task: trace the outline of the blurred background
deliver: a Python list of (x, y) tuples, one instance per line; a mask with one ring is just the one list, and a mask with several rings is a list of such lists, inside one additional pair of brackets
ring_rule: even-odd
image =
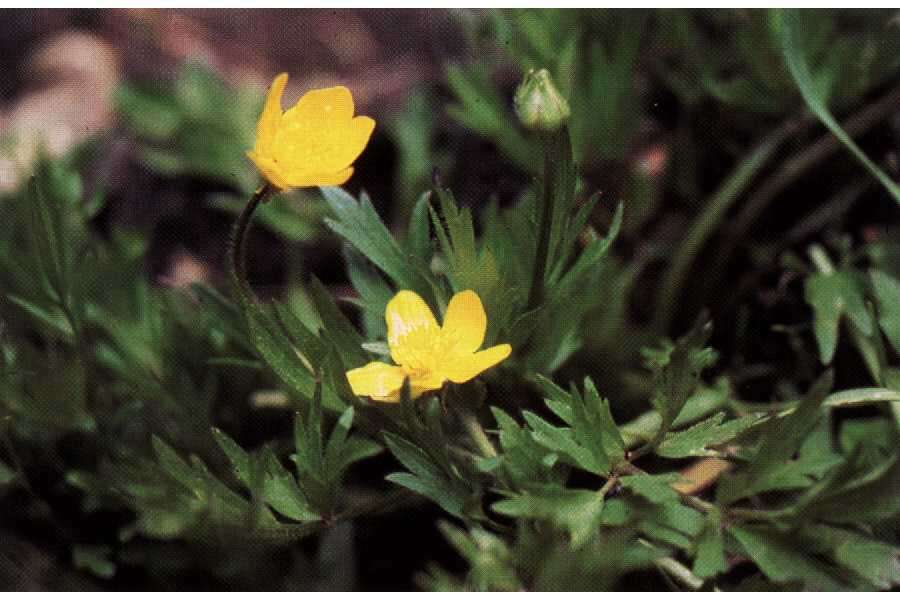
[[(848, 264), (865, 254), (888, 271), (896, 267), (897, 204), (809, 112), (758, 11), (672, 11), (312, 10), (2, 9), (0, 21), (0, 200), (18, 198), (36, 163), (50, 157), (79, 175), (77, 191), (91, 235), (118, 243), (128, 234), (127, 251), (154, 289), (182, 288), (199, 281), (224, 288), (226, 239), (234, 217), (260, 180), (243, 152), (251, 147), (262, 98), (275, 73), (289, 72), (286, 106), (310, 88), (342, 84), (352, 89), (358, 111), (377, 120), (375, 134), (346, 187), (354, 196), (364, 189), (391, 230), (403, 232), (417, 199), (437, 180), (451, 188), (462, 205), (507, 208), (527, 195), (542, 161), (512, 112), (512, 94), (527, 69), (547, 67), (570, 104), (580, 198), (600, 194), (585, 235), (607, 230), (620, 201), (625, 205), (624, 221), (580, 351), (558, 367), (562, 382), (593, 373), (603, 394), (615, 398), (617, 419), (633, 418), (641, 411), (628, 400), (647, 395), (646, 373), (640, 369), (640, 347), (686, 330), (704, 307), (718, 324), (712, 344), (722, 353), (717, 374), (727, 372), (742, 399), (766, 401), (777, 391), (804, 389), (821, 367), (802, 284), (811, 267), (805, 249), (814, 241)], [(427, 507), (362, 521), (354, 530), (338, 527), (324, 539), (279, 555), (270, 571), (203, 563), (182, 541), (145, 543), (130, 556), (118, 533), (133, 516), (125, 508), (107, 508), (81, 479), (78, 494), (60, 482), (76, 469), (94, 469), (106, 441), (79, 450), (78, 428), (65, 421), (51, 442), (61, 457), (54, 468), (37, 467), (30, 487), (0, 493), (0, 587), (22, 589), (118, 587), (325, 589), (408, 589), (425, 565), (437, 560), (452, 570), (461, 564), (433, 525), (441, 511)], [(895, 181), (900, 173), (900, 31), (895, 11), (805, 11), (803, 51), (826, 103), (865, 152)], [(288, 296), (296, 307), (308, 306), (304, 283), (315, 273), (337, 297), (355, 295), (340, 257), (341, 245), (320, 225), (327, 209), (318, 192), (299, 190), (260, 210), (250, 242), (249, 278), (261, 296)], [(248, 447), (288, 434), (283, 413), (257, 396), (254, 410), (221, 400), (214, 422), (234, 429)], [(871, 384), (873, 358), (850, 350), (835, 357), (838, 388)], [(388, 465), (352, 476), (355, 484), (379, 485)], [(6, 328), (31, 340), (20, 315), (12, 311)], [(197, 453), (190, 434), (169, 429), (170, 436)], [(219, 389), (258, 390), (247, 376)], [(23, 430), (16, 434), (36, 447), (50, 443)], [(10, 266), (0, 283), (17, 291)], [(110, 572), (109, 548), (116, 547), (118, 571)], [(5, 244), (14, 245), (14, 230), (4, 228)], [(112, 433), (130, 418), (119, 414)], [(161, 427), (178, 421), (167, 413)]]
[[(357, 190), (364, 187), (382, 200), (389, 194), (398, 151), (388, 134), (390, 123), (404, 110), (411, 96), (443, 78), (444, 62), (461, 51), (461, 31), (452, 14), (443, 11), (263, 10), (5, 10), (0, 36), (3, 69), (10, 74), (0, 85), (0, 128), (5, 150), (0, 157), (0, 191), (12, 191), (27, 176), (41, 146), (52, 156), (60, 156), (88, 140), (102, 138), (90, 165), (101, 174), (104, 187), (110, 196), (110, 219), (153, 229), (162, 219), (162, 244), (198, 244), (190, 248), (161, 248), (153, 260), (158, 269), (198, 274), (210, 266), (203, 263), (222, 248), (222, 229), (196, 213), (203, 203), (204, 186), (215, 188), (238, 182), (243, 190), (255, 186), (256, 177), (244, 158), (243, 147), (251, 144), (260, 99), (276, 73), (285, 71), (292, 75), (284, 103), (288, 104), (310, 88), (341, 84), (352, 88), (358, 112), (377, 118), (380, 128), (350, 187)], [(175, 132), (179, 109), (166, 94), (179, 89), (194, 102), (223, 102), (195, 120), (196, 130)], [(148, 162), (142, 161), (135, 133), (163, 139), (182, 135), (186, 156), (156, 155)], [(215, 121), (234, 137), (222, 151), (220, 139), (201, 127)], [(159, 175), (183, 175), (175, 186)], [(180, 266), (169, 265), (169, 251), (179, 255)], [(161, 188), (147, 194), (147, 186)]]

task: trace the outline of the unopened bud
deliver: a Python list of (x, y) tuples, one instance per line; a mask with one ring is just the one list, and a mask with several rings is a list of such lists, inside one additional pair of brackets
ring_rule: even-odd
[(523, 125), (528, 129), (546, 131), (554, 131), (560, 128), (570, 117), (571, 111), (568, 103), (553, 83), (549, 73), (546, 69), (535, 70), (531, 68), (515, 92), (514, 103), (515, 110)]

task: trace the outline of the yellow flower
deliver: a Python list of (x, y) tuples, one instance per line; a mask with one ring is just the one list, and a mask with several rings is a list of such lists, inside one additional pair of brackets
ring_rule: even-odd
[(398, 401), (404, 378), (409, 377), (412, 397), (417, 397), (428, 391), (440, 389), (446, 381), (461, 383), (472, 379), (482, 372), (507, 358), (511, 352), (510, 344), (501, 344), (478, 352), (484, 340), (487, 324), (487, 319), (481, 300), (474, 291), (468, 290), (455, 294), (449, 303), (443, 326), (438, 325), (433, 314), (423, 299), (414, 292), (404, 290), (396, 294), (386, 307), (387, 338), (391, 356), (398, 366), (377, 362), (347, 372), (347, 377), (355, 394), (381, 401)]
[(354, 103), (350, 91), (342, 86), (313, 90), (306, 93), (294, 107), (282, 112), (281, 98), (289, 76), (282, 72), (273, 82), (257, 126), (255, 148), (247, 153), (265, 179), (279, 189), (301, 187), (341, 185), (349, 179), (353, 172), (352, 164), (366, 147), (375, 126), (374, 120), (364, 116), (353, 117)]

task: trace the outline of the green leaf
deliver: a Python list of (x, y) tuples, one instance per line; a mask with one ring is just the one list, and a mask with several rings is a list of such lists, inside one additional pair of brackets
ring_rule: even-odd
[(431, 297), (429, 284), (423, 273), (423, 266), (419, 264), (411, 264), (409, 258), (401, 249), (375, 210), (367, 196), (363, 194), (358, 202), (349, 194), (339, 187), (325, 187), (320, 189), (335, 217), (334, 219), (325, 218), (326, 224), (390, 277), (398, 288), (413, 290), (423, 295), (426, 299)]
[(679, 501), (679, 494), (671, 487), (671, 484), (677, 481), (680, 476), (676, 473), (658, 475), (640, 474), (621, 477), (619, 481), (623, 487), (630, 490), (655, 504), (664, 504)]
[(214, 314), (216, 324), (225, 332), (229, 339), (237, 344), (248, 353), (255, 354), (255, 347), (249, 339), (247, 330), (243, 327), (244, 323), (240, 306), (224, 296), (214, 288), (204, 283), (196, 282), (191, 284), (190, 290), (197, 295), (206, 308)]
[(346, 469), (354, 463), (377, 454), (383, 449), (379, 444), (371, 440), (356, 436), (351, 436), (349, 432), (353, 423), (354, 409), (351, 405), (341, 414), (330, 435), (325, 448), (325, 458), (324, 471), (333, 481), (337, 481)]
[(429, 193), (425, 191), (417, 200), (412, 210), (406, 242), (407, 252), (421, 260), (426, 264), (430, 264), (433, 252), (433, 247), (431, 241), (429, 220), (430, 216)]
[[(730, 396), (730, 385), (725, 378), (719, 378), (713, 386), (700, 385), (691, 396), (674, 422), (672, 427), (682, 427), (709, 415), (727, 404)], [(627, 448), (633, 448), (641, 442), (651, 439), (659, 429), (662, 421), (661, 415), (655, 411), (650, 411), (621, 426), (620, 431)]]
[(504, 104), (485, 74), (480, 71), (463, 69), (460, 65), (448, 65), (446, 76), (448, 85), (453, 93), (460, 101), (462, 106), (451, 107), (448, 111), (451, 116), (467, 127), (485, 135), (490, 135), (501, 126), (496, 116), (504, 112), (501, 108)]
[(298, 414), (295, 418), (294, 436), (297, 455), (301, 460), (298, 464), (302, 471), (306, 471), (324, 480), (324, 442), (322, 427), (322, 413), (323, 385), (320, 377), (316, 384), (314, 394), (305, 416)]
[(847, 316), (867, 337), (873, 333), (873, 325), (865, 302), (863, 283), (851, 272), (836, 271), (829, 273), (816, 273), (807, 278), (805, 286), (805, 299), (814, 309), (814, 330), (822, 363), (829, 364), (833, 358), (836, 349), (839, 325), (842, 317)]
[(337, 306), (331, 295), (325, 287), (317, 278), (313, 277), (310, 288), (313, 303), (323, 323), (323, 328), (320, 334), (330, 340), (337, 349), (345, 368), (351, 368), (359, 366), (367, 362), (367, 357), (361, 348), (364, 340), (353, 325)]
[(722, 424), (725, 417), (725, 412), (719, 412), (687, 429), (669, 434), (656, 450), (656, 454), (668, 458), (683, 458), (693, 456), (716, 456), (717, 453), (707, 448), (726, 443), (760, 422), (765, 416), (758, 414), (753, 414), (734, 419)]
[(820, 409), (832, 386), (833, 376), (831, 372), (826, 372), (813, 386), (794, 411), (785, 417), (770, 420), (761, 426), (761, 442), (752, 460), (746, 469), (737, 474), (723, 477), (717, 490), (718, 498), (721, 502), (728, 503), (760, 492), (778, 485), (779, 478), (791, 464), (791, 460), (820, 419)]
[[(173, 82), (163, 85), (123, 86), (117, 90), (116, 103), (125, 124), (140, 142), (138, 149), (144, 164), (166, 176), (189, 175), (210, 178), (237, 187), (249, 195), (258, 183), (258, 174), (243, 152), (253, 145), (254, 126), (262, 106), (262, 99), (257, 90), (233, 89), (209, 69), (196, 63), (186, 63), (180, 68)], [(280, 211), (283, 207), (274, 207), (273, 211)]]
[(429, 498), (450, 514), (462, 518), (468, 499), (467, 493), (460, 485), (449, 478), (440, 466), (436, 465), (424, 451), (408, 441), (391, 433), (385, 432), (384, 439), (390, 451), (411, 473), (391, 473), (385, 479)]
[[(511, 550), (504, 538), (479, 527), (474, 527), (468, 532), (441, 520), (437, 525), (444, 536), (462, 557), (469, 563), (471, 570), (467, 577), (466, 590), (480, 590), (515, 591), (523, 588), (517, 575), (515, 566), (511, 562), (512, 557)], [(460, 587), (451, 591), (460, 591), (464, 588)]]
[(303, 321), (298, 317), (287, 303), (276, 301), (272, 305), (274, 309), (274, 315), (288, 337), (308, 372), (313, 373), (320, 369), (326, 352), (326, 344), (311, 331)]
[[(433, 192), (440, 202), (440, 213), (443, 218), (443, 223), (435, 210), (429, 206), (431, 217), (442, 251), (448, 262), (448, 276), (455, 290), (475, 289), (482, 296), (486, 287), (494, 283), (483, 281), (483, 271), (476, 242), (474, 226), (470, 208), (459, 208), (450, 190), (435, 186)], [(496, 276), (496, 269), (493, 269), (489, 276)]]
[(28, 184), (26, 199), (31, 214), (30, 233), (35, 257), (40, 271), (38, 275), (44, 277), (53, 293), (57, 302), (65, 304), (69, 290), (68, 281), (68, 242), (65, 235), (61, 203), (59, 198), (55, 197), (48, 188), (52, 184), (48, 170), (52, 167), (45, 162), (39, 165), (38, 176), (32, 177)]
[(13, 303), (20, 307), (34, 319), (36, 323), (56, 337), (69, 343), (74, 343), (74, 332), (71, 324), (67, 318), (62, 314), (60, 310), (49, 307), (45, 308), (19, 296), (10, 294), (6, 297)]
[[(541, 203), (550, 203), (551, 219), (549, 225), (549, 242), (545, 265), (535, 265), (545, 270), (545, 279), (553, 271), (553, 267), (564, 253), (561, 243), (571, 223), (574, 212), (577, 176), (568, 129), (564, 127), (559, 131), (550, 135), (549, 140), (545, 140), (544, 154), (545, 158), (543, 189), (541, 195)], [(611, 230), (610, 240), (615, 237), (615, 230)], [(613, 227), (617, 230), (618, 224), (614, 223)], [(621, 223), (621, 214), (617, 222)], [(589, 253), (589, 248), (582, 256)]]
[(297, 351), (283, 332), (279, 324), (254, 302), (244, 303), (248, 327), (252, 341), (260, 356), (272, 370), (289, 388), (300, 396), (307, 399), (311, 397), (315, 384), (314, 376), (303, 363)]
[(310, 506), (305, 496), (298, 486), (297, 482), (285, 468), (267, 445), (261, 452), (262, 461), (265, 470), (263, 486), (263, 500), (277, 512), (291, 519), (301, 522), (319, 520), (319, 516)]
[(780, 47), (786, 64), (808, 107), (819, 119), (845, 146), (885, 188), (900, 204), (900, 186), (889, 178), (876, 164), (872, 162), (847, 134), (834, 118), (829, 110), (809, 65), (806, 48), (804, 48), (802, 32), (804, 11), (788, 9), (772, 9), (769, 14), (771, 28)]
[[(853, 474), (852, 463), (835, 469), (831, 476), (809, 491), (808, 495), (797, 502), (802, 508), (800, 515), (805, 519), (824, 518), (836, 523), (877, 523), (893, 518), (900, 513), (900, 455), (895, 455), (870, 469)], [(849, 512), (846, 507), (854, 507)]]
[[(625, 449), (624, 441), (612, 416), (609, 400), (601, 398), (592, 380), (587, 376), (584, 381), (584, 397), (580, 409), (576, 409), (576, 415), (583, 410), (583, 425), (579, 425), (578, 419), (576, 419), (576, 431), (582, 431), (582, 444), (591, 439), (595, 443), (598, 438), (604, 453), (610, 460), (614, 464), (624, 459)], [(577, 399), (577, 394), (573, 392), (572, 397)]]
[(466, 500), (449, 491), (445, 481), (426, 478), (403, 472), (396, 472), (385, 476), (386, 480), (415, 492), (431, 500), (451, 515), (462, 518)]
[(528, 411), (524, 411), (523, 416), (531, 429), (533, 439), (546, 448), (560, 455), (567, 462), (573, 466), (597, 474), (607, 473), (611, 467), (608, 457), (582, 445), (576, 440), (573, 428), (557, 427), (549, 423), (537, 415)]
[(215, 440), (226, 456), (229, 460), (236, 478), (245, 485), (249, 485), (250, 477), (250, 466), (248, 453), (241, 448), (233, 439), (220, 429), (216, 428), (212, 428), (212, 433)]
[(540, 374), (536, 374), (536, 381), (540, 387), (545, 399), (545, 403), (551, 411), (555, 414), (567, 424), (572, 425), (575, 419), (574, 412), (571, 405), (572, 400), (570, 394), (556, 384), (550, 379)]
[(647, 535), (666, 544), (688, 551), (692, 546), (692, 539), (696, 538), (703, 530), (705, 523), (704, 515), (698, 511), (676, 501), (666, 503), (652, 504), (640, 511), (645, 514), (639, 524), (639, 529)]
[[(310, 508), (296, 482), (284, 468), (270, 449), (266, 448), (261, 453), (262, 481), (259, 483), (263, 500), (276, 511), (289, 518), (299, 521), (310, 521), (320, 518)], [(221, 430), (213, 428), (212, 432), (216, 441), (230, 461), (236, 478), (246, 487), (251, 488), (253, 482), (251, 478), (251, 456), (245, 451), (231, 438)]]
[(366, 335), (370, 338), (386, 336), (385, 309), (395, 292), (376, 269), (354, 250), (345, 244), (344, 254), (348, 275), (353, 287), (359, 293)]
[(728, 571), (724, 553), (724, 539), (722, 531), (721, 516), (719, 510), (714, 507), (708, 513), (703, 531), (697, 539), (696, 544), (696, 552), (692, 570), (699, 578), (709, 578)]
[[(499, 428), (499, 439), (502, 452), (493, 462), (494, 467), (502, 465), (505, 473), (509, 475), (515, 487), (520, 488), (538, 482), (545, 482), (552, 479), (553, 475), (545, 460), (549, 456), (545, 448), (538, 444), (525, 428), (521, 427), (512, 417), (497, 407), (490, 407)], [(485, 471), (493, 472), (490, 462), (483, 460), (480, 464)]]
[(805, 530), (804, 534), (812, 539), (814, 544), (827, 547), (827, 554), (838, 564), (860, 575), (872, 585), (881, 590), (887, 590), (900, 583), (900, 547), (873, 538), (855, 531), (817, 523)]
[(872, 269), (870, 274), (874, 296), (878, 306), (878, 320), (882, 330), (896, 352), (900, 354), (900, 281), (885, 272)]
[(601, 398), (590, 378), (585, 378), (583, 395), (574, 386), (568, 393), (545, 377), (538, 375), (537, 380), (546, 397), (545, 401), (550, 410), (571, 426), (570, 430), (555, 427), (531, 413), (525, 413), (525, 418), (535, 431), (535, 439), (549, 448), (566, 454), (575, 460), (574, 465), (598, 473), (605, 473), (624, 458), (624, 442), (611, 414), (608, 400)]
[(434, 464), (427, 454), (415, 445), (403, 438), (385, 431), (384, 437), (390, 451), (402, 464), (414, 474), (423, 478), (437, 480), (444, 479), (445, 475), (440, 467)]
[[(599, 238), (591, 229), (592, 239), (578, 257), (573, 265), (560, 277), (556, 295), (565, 297), (580, 285), (589, 272), (600, 269), (600, 263), (607, 255), (613, 243), (617, 238), (622, 224), (624, 204), (620, 203), (615, 212), (606, 236)], [(562, 272), (562, 266), (566, 263), (560, 260), (557, 264), (557, 271)], [(568, 242), (577, 248), (577, 236)], [(567, 228), (572, 227), (570, 223)], [(551, 279), (555, 278), (551, 274)]]
[(355, 410), (353, 406), (349, 406), (339, 417), (332, 430), (324, 449), (323, 472), (328, 474), (339, 473), (340, 469), (340, 460), (352, 426)]
[(204, 483), (201, 477), (192, 469), (190, 465), (181, 458), (174, 449), (173, 449), (155, 434), (152, 438), (152, 446), (160, 465), (166, 473), (188, 490), (196, 494), (204, 487)]
[(699, 383), (701, 372), (715, 362), (717, 356), (714, 350), (705, 346), (712, 330), (711, 323), (705, 321), (705, 316), (701, 316), (691, 330), (673, 344), (669, 343), (660, 350), (644, 350), (645, 364), (653, 372), (654, 390), (652, 401), (654, 406), (661, 416), (660, 426), (653, 439), (648, 442), (644, 449), (654, 449), (662, 442)]
[(803, 582), (806, 589), (813, 591), (835, 591), (847, 587), (832, 576), (821, 561), (806, 554), (796, 538), (786, 536), (770, 528), (743, 525), (730, 527), (729, 532), (742, 546), (746, 554), (771, 581), (779, 583)]
[(566, 530), (571, 538), (571, 547), (580, 548), (595, 535), (600, 525), (604, 506), (604, 497), (595, 491), (545, 486), (536, 486), (522, 494), (501, 500), (491, 505), (494, 511), (511, 517), (537, 519), (549, 521)]

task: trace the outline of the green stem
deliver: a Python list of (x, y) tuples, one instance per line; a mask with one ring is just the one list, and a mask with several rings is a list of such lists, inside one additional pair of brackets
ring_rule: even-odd
[(239, 215), (232, 230), (228, 248), (228, 252), (231, 278), (242, 304), (254, 303), (254, 298), (252, 289), (247, 281), (246, 272), (246, 240), (253, 214), (258, 207), (274, 190), (269, 184), (265, 184), (256, 191)]
[(782, 142), (800, 127), (800, 123), (795, 120), (790, 120), (777, 129), (756, 146), (748, 156), (744, 158), (708, 201), (700, 213), (694, 220), (687, 234), (675, 252), (672, 262), (660, 288), (656, 308), (654, 328), (657, 332), (666, 332), (671, 324), (687, 277), (694, 262), (708, 240), (719, 227), (728, 211), (750, 183), (754, 177), (773, 155)]
[(540, 199), (541, 203), (541, 209), (538, 241), (533, 268), (533, 276), (527, 303), (527, 310), (534, 309), (543, 302), (543, 288), (551, 235), (553, 212), (553, 150), (555, 146), (548, 137), (544, 137), (544, 144), (545, 148), (544, 153), (543, 186)]
[(618, 482), (619, 476), (613, 473), (607, 480), (604, 484), (598, 491), (599, 495), (605, 498), (608, 493), (613, 489)]

